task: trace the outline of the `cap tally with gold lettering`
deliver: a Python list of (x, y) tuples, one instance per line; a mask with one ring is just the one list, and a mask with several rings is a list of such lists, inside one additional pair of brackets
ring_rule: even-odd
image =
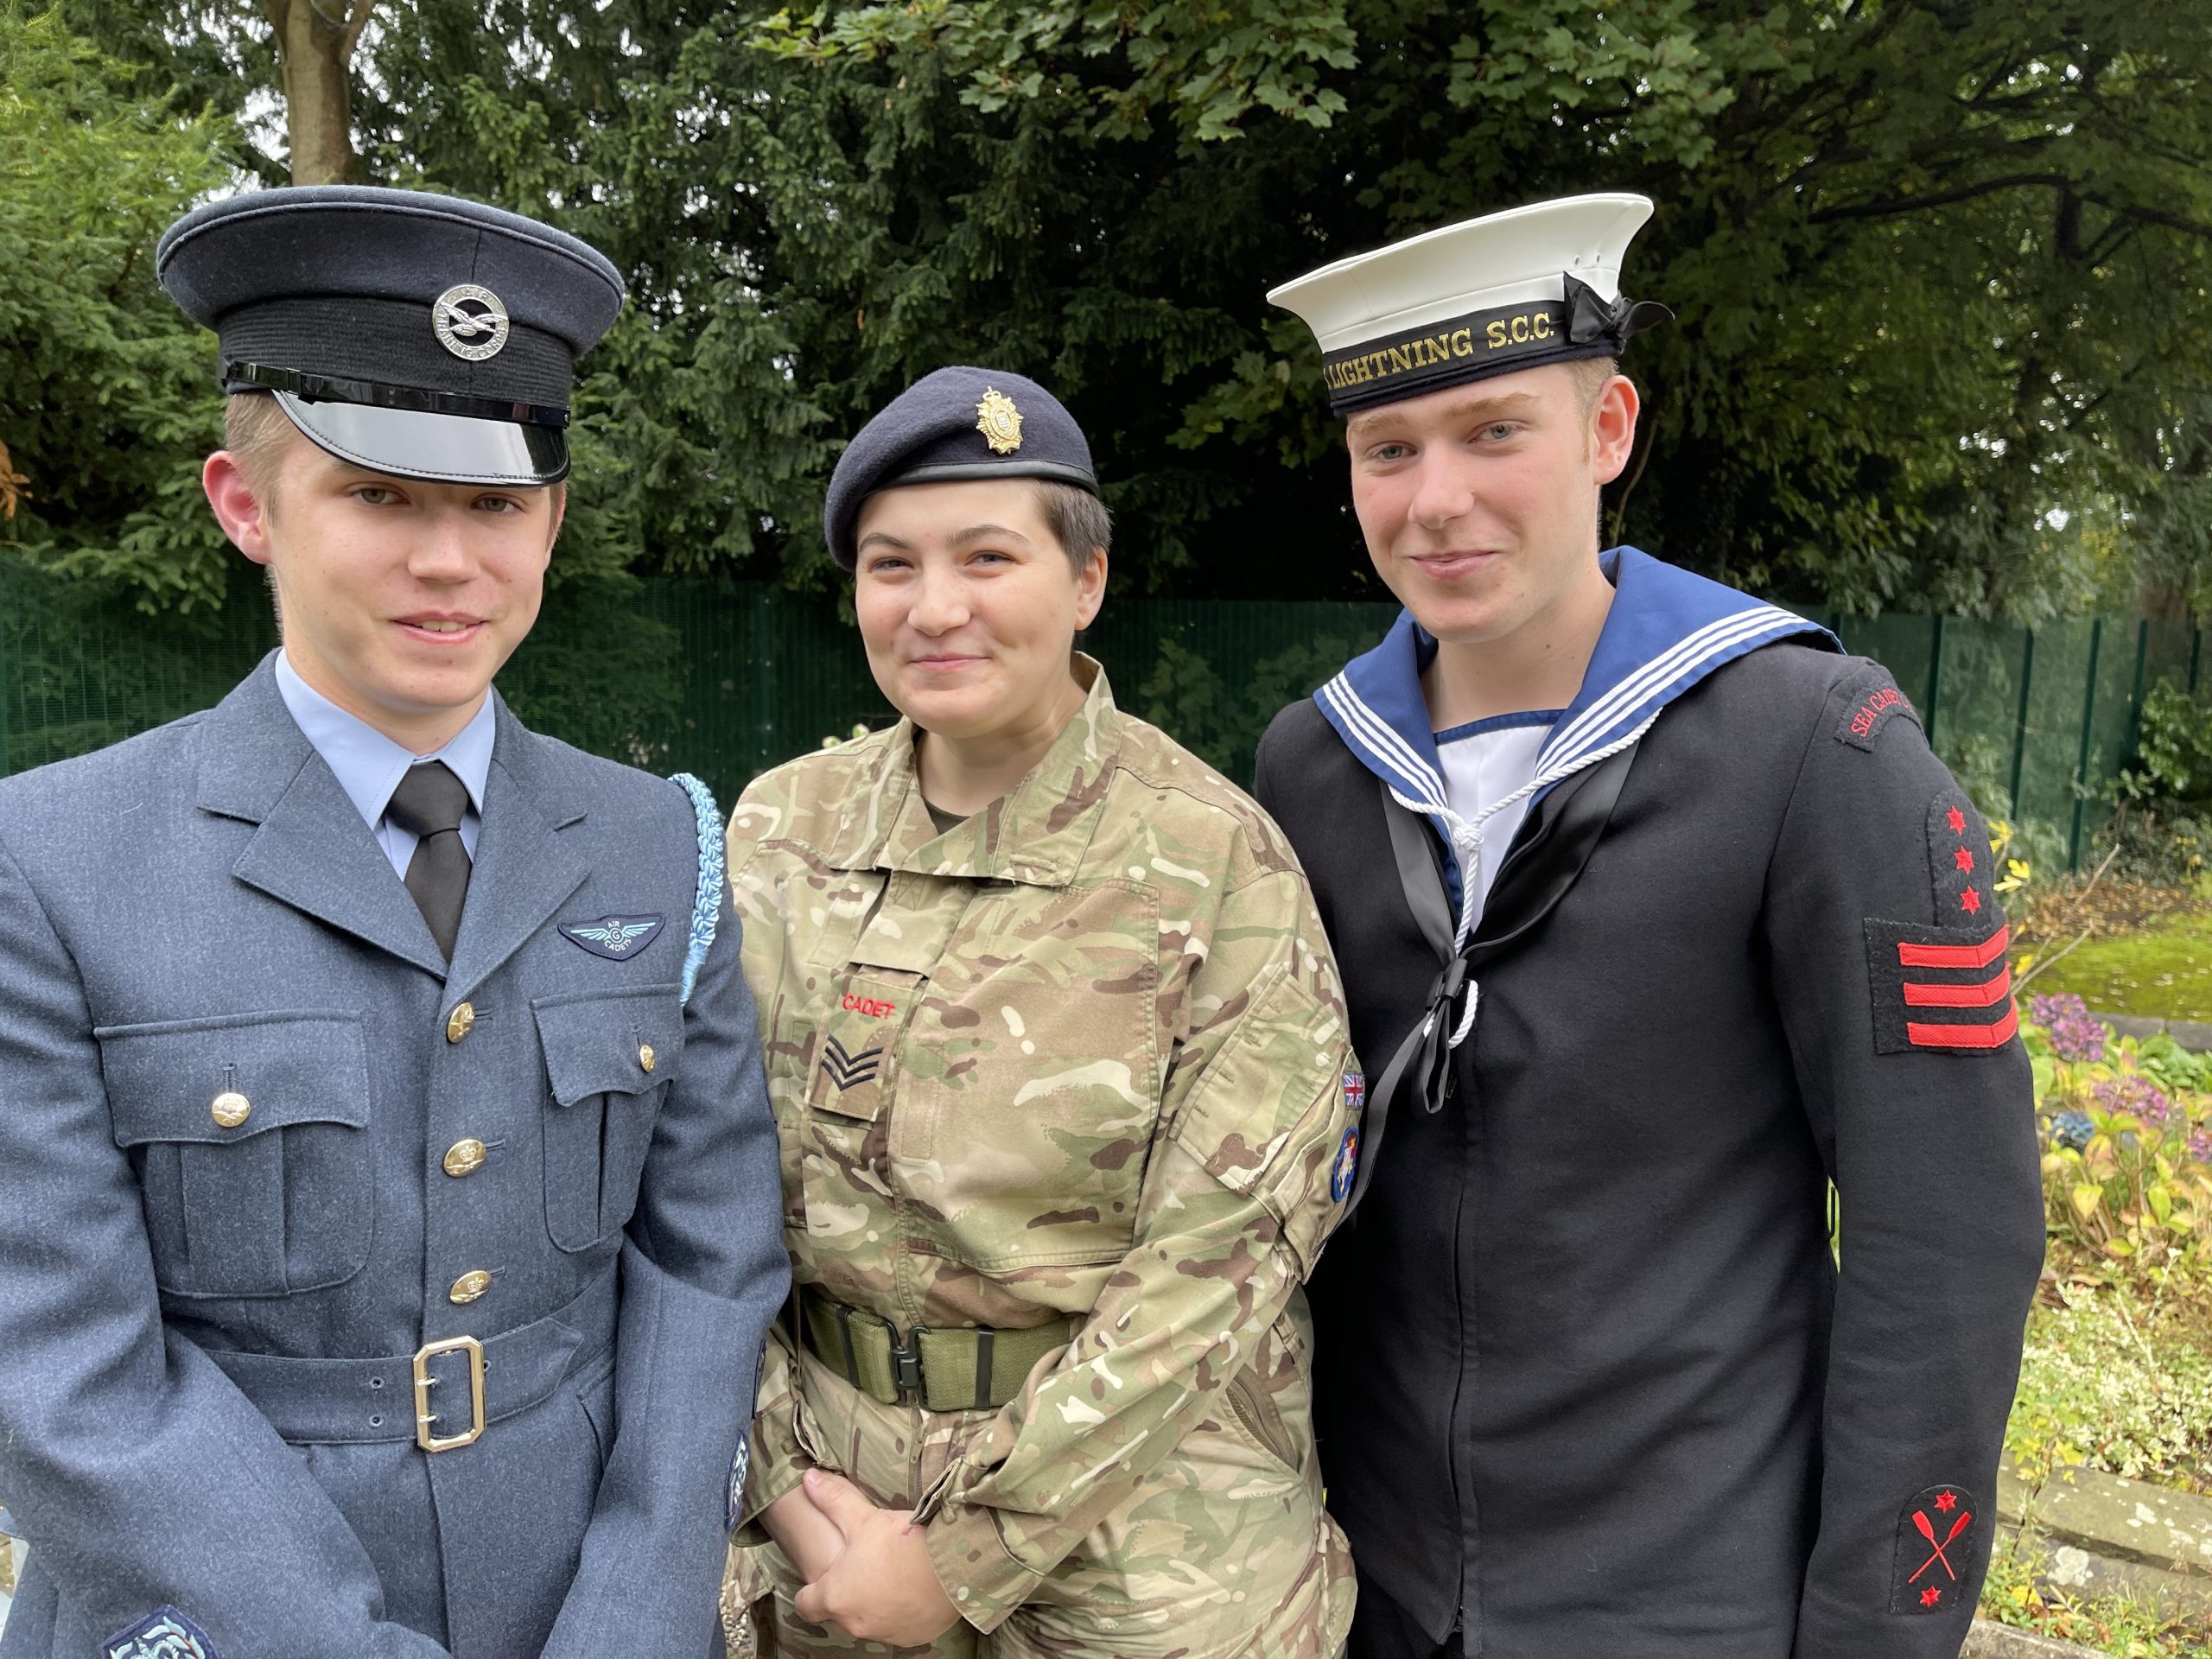
[(262, 190), (199, 207), (168, 228), (156, 249), (156, 277), (189, 317), (218, 332), (226, 391), (271, 391), (294, 425), (326, 452), (372, 470), (435, 481), (530, 487), (558, 482), (569, 471), (566, 429), (575, 359), (613, 326), (625, 294), (614, 265), (580, 239), (512, 213), (444, 194), (370, 187), (320, 186)]
[(1628, 244), (1653, 213), (1650, 200), (1633, 194), (1600, 194), (1551, 200), (1468, 220), (1342, 260), (1270, 290), (1268, 300), (1298, 315), (1313, 328), (1320, 348), (1332, 412), (1342, 415), (1473, 380), (1548, 364), (1617, 355), (1630, 336), (1671, 316), (1662, 305), (1630, 301), (1621, 294), (1620, 269)]

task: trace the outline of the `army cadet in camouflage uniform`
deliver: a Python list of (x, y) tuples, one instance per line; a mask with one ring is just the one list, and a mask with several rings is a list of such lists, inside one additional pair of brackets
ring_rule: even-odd
[(1103, 594), (1107, 527), (1081, 431), (1050, 394), (1020, 377), (961, 367), (925, 378), (870, 423), (840, 462), (827, 506), (831, 549), (856, 578), (856, 610), (878, 683), (908, 716), (890, 730), (792, 762), (757, 779), (734, 812), (728, 855), (780, 1135), (785, 1233), (799, 1289), (762, 1372), (749, 1490), (723, 1595), (731, 1649), (813, 1656), (884, 1649), (945, 1656), (1335, 1656), (1348, 1628), (1354, 1586), (1343, 1536), (1325, 1513), (1309, 1414), (1306, 1278), (1353, 1179), (1359, 1091), (1336, 972), (1303, 875), (1274, 825), (1246, 797), (1154, 728), (1117, 710), (1099, 665), (1071, 650)]

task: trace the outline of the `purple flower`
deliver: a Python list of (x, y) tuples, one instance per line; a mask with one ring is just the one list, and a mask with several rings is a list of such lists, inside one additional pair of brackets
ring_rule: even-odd
[(2138, 1118), (2152, 1129), (2164, 1129), (2174, 1109), (2172, 1102), (2150, 1078), (2139, 1073), (2124, 1073), (2094, 1084), (2089, 1093), (2100, 1109), (2108, 1113), (2125, 1113)]
[(2105, 1058), (2108, 1028), (2091, 1015), (2082, 998), (2074, 993), (2033, 996), (2031, 1000), (2031, 1017), (2048, 1030), (2056, 1052), (2063, 1058), (2071, 1061), (2102, 1062)]
[(2212, 1166), (2212, 1129), (2199, 1129), (2190, 1135), (2187, 1144), (2190, 1156), (2199, 1163)]

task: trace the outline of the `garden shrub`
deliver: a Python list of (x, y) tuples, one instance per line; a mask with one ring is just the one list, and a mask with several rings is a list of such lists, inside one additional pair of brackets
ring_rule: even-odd
[(2125, 1268), (2162, 1285), (2167, 1272), (2178, 1268), (2194, 1281), (2212, 1283), (2212, 1107), (2194, 1058), (2181, 1058), (2169, 1039), (2147, 1062), (2140, 1041), (2115, 1037), (2071, 995), (2033, 998), (2023, 1034), (2035, 1076), (2051, 1254), (2062, 1273), (2087, 1283), (2111, 1282)]
[(2192, 696), (2176, 682), (2163, 678), (2147, 693), (2140, 712), (2135, 755), (2106, 787), (2117, 809), (2103, 836), (2116, 849), (2115, 870), (2126, 879), (2202, 890), (2212, 881), (2212, 690)]

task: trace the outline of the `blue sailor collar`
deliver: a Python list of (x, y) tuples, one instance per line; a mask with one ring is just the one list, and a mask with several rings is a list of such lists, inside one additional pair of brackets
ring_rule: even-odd
[[(1669, 702), (1728, 662), (1782, 638), (1808, 633), (1832, 650), (1842, 647), (1826, 630), (1803, 618), (1624, 545), (1600, 554), (1600, 566), (1617, 591), (1579, 691), (1560, 716), (1539, 754), (1536, 777), (1517, 795), (1487, 806), (1482, 817), (1523, 796), (1538, 799), (1560, 781), (1639, 738)], [(1408, 806), (1426, 817), (1463, 864), (1480, 845), (1481, 822), (1464, 819), (1451, 809), (1420, 677), (1437, 651), (1437, 642), (1405, 611), (1379, 646), (1357, 658), (1313, 695), (1321, 711), (1353, 754)]]

